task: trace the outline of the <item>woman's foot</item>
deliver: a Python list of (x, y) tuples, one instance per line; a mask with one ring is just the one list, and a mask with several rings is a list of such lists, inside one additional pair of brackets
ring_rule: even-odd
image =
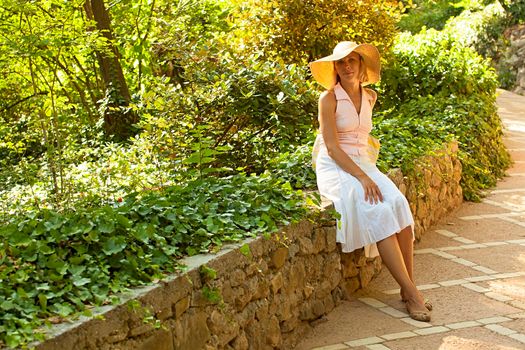
[(405, 302), (406, 307), (410, 317), (415, 320), (423, 322), (428, 322), (431, 320), (431, 316), (430, 312), (426, 307), (421, 297), (417, 298), (407, 298)]
[[(423, 299), (424, 304), (426, 308), (428, 311), (432, 311), (433, 307), (433, 305), (430, 300), (421, 296)], [(404, 295), (404, 293), (402, 289), (400, 293), (401, 296), (401, 300), (406, 303), (407, 299)]]

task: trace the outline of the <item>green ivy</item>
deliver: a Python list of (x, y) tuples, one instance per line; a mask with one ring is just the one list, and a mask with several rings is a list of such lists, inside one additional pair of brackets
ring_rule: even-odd
[[(108, 302), (110, 295), (123, 291), (132, 286), (141, 285), (162, 277), (178, 268), (174, 261), (183, 256), (218, 250), (226, 242), (234, 242), (263, 233), (274, 232), (278, 227), (300, 219), (306, 214), (302, 192), (293, 190), (290, 184), (269, 175), (249, 176), (240, 174), (223, 178), (210, 177), (196, 180), (182, 186), (172, 186), (160, 191), (129, 195), (116, 205), (97, 208), (78, 208), (76, 212), (62, 213), (46, 210), (11, 218), (9, 224), (0, 228), (0, 280), (2, 284), (0, 291), (0, 340), (9, 346), (16, 347), (36, 338), (41, 339), (42, 335), (34, 330), (52, 317), (66, 317), (90, 307)], [(205, 270), (205, 274), (212, 277), (212, 271)]]

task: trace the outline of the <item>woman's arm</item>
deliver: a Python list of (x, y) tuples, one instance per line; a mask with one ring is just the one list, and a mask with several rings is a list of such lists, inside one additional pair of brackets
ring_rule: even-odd
[(382, 194), (377, 186), (366, 174), (341, 148), (338, 141), (337, 131), (335, 119), (335, 113), (337, 102), (333, 91), (326, 91), (320, 95), (319, 104), (320, 127), (322, 131), (323, 139), (330, 157), (335, 161), (338, 166), (359, 180), (363, 186), (365, 194), (365, 200), (375, 203), (382, 200)]

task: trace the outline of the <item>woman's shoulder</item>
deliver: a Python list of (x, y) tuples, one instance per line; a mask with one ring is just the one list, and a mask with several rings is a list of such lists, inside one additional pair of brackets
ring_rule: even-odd
[(369, 88), (367, 88), (365, 87), (364, 89), (374, 100), (377, 99), (377, 93), (376, 91)]
[(336, 97), (335, 93), (333, 89), (328, 89), (330, 90), (326, 90), (320, 94), (319, 101), (325, 103), (329, 103), (336, 102)]
[(364, 90), (368, 95), (372, 106), (374, 105), (377, 99), (377, 92), (369, 88), (364, 88)]

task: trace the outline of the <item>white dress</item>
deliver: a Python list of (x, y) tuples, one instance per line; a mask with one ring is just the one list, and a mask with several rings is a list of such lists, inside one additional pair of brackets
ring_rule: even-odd
[(352, 159), (378, 186), (383, 196), (383, 202), (372, 204), (366, 201), (362, 185), (355, 177), (341, 169), (328, 154), (321, 133), (317, 137), (316, 141), (318, 152), (314, 159), (319, 193), (333, 202), (335, 209), (340, 215), (337, 225), (337, 242), (341, 242), (342, 252), (350, 252), (365, 246), (365, 256), (370, 257), (378, 256), (378, 252), (375, 243), (396, 233), (405, 228), (414, 224), (408, 201), (389, 178), (378, 170), (374, 162), (370, 160), (367, 149), (368, 145), (368, 137), (372, 127), (372, 97), (366, 90), (362, 88), (361, 110), (359, 114), (345, 90), (339, 84), (334, 87), (337, 104), (335, 116), (339, 142), (341, 147)]

